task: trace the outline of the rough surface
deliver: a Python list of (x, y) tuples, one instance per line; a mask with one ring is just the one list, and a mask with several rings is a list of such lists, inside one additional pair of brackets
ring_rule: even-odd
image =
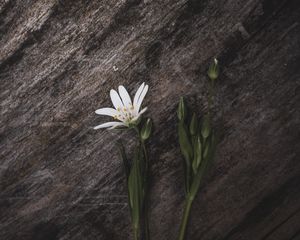
[(206, 71), (211, 58), (217, 55), (222, 66), (222, 74), (216, 85), (215, 122), (221, 136), (216, 160), (204, 182), (193, 207), (187, 240), (300, 240), (300, 144), (299, 140), (300, 118), (300, 5), (298, 0), (151, 0), (68, 0), (0, 0), (0, 78), (1, 82), (0, 159), (0, 240), (56, 240), (132, 239), (124, 175), (115, 145), (116, 138), (129, 139), (128, 146), (133, 146), (133, 135), (129, 133), (118, 134), (105, 131), (95, 131), (91, 128), (107, 119), (94, 115), (94, 109), (110, 105), (108, 91), (122, 83), (133, 92), (143, 80), (151, 86), (145, 101), (156, 127), (151, 144), (151, 216), (150, 227), (152, 239), (174, 240), (177, 236), (184, 198), (182, 160), (178, 149), (175, 111), (179, 96), (184, 95), (198, 111), (199, 116), (205, 112), (207, 85)]

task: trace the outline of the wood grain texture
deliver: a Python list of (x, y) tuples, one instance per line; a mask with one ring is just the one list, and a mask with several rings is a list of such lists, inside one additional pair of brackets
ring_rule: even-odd
[(94, 114), (94, 109), (110, 105), (108, 91), (123, 83), (133, 93), (143, 80), (151, 86), (145, 102), (156, 127), (151, 143), (151, 213), (150, 228), (152, 239), (174, 240), (178, 233), (184, 198), (182, 160), (178, 147), (176, 128), (176, 107), (180, 95), (186, 96), (191, 107), (197, 109), (199, 116), (205, 112), (207, 87), (206, 71), (211, 58), (217, 55), (222, 67), (222, 74), (217, 83), (214, 107), (215, 125), (221, 136), (217, 158), (194, 203), (187, 240), (300, 240), (300, 144), (299, 140), (300, 118), (300, 5), (298, 0), (152, 0), (0, 0), (0, 97), (1, 101), (0, 140), (0, 240), (56, 240), (132, 239), (124, 176), (115, 143), (118, 138), (127, 139), (128, 147), (133, 147), (133, 133), (116, 134), (106, 131), (95, 131), (91, 128), (107, 119)]

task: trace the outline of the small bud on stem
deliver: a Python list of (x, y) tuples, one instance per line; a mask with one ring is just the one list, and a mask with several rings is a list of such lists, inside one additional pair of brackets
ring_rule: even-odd
[(140, 135), (142, 140), (147, 140), (150, 136), (152, 129), (152, 121), (149, 117), (146, 122), (143, 126), (141, 130), (141, 134)]
[(209, 78), (213, 81), (218, 78), (219, 74), (219, 68), (218, 61), (215, 57), (214, 60), (211, 64), (209, 68), (207, 73), (208, 73)]

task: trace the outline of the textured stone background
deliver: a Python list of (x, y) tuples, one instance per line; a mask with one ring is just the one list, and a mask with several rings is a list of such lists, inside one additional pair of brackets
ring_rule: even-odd
[(132, 239), (124, 175), (115, 145), (116, 138), (129, 139), (128, 146), (133, 146), (132, 133), (125, 133), (120, 136), (113, 132), (95, 131), (91, 128), (107, 119), (94, 114), (94, 109), (110, 105), (108, 91), (122, 83), (133, 92), (143, 80), (151, 86), (145, 102), (156, 126), (151, 145), (151, 218), (150, 227), (152, 239), (175, 239), (178, 232), (184, 197), (182, 164), (177, 141), (175, 111), (179, 96), (184, 95), (197, 110), (199, 116), (205, 112), (207, 83), (206, 72), (210, 60), (215, 56), (219, 58), (223, 71), (216, 87), (217, 96), (214, 104), (215, 124), (221, 136), (216, 161), (205, 180), (193, 207), (188, 240), (300, 240), (300, 133), (300, 80), (300, 0), (115, 0), (0, 0), (0, 97), (1, 101), (0, 140), (0, 240), (58, 240)]

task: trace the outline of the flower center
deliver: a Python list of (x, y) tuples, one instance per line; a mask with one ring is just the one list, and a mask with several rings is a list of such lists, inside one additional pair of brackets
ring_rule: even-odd
[(134, 106), (132, 105), (128, 106), (130, 107), (126, 107), (120, 108), (119, 106), (116, 110), (118, 111), (118, 115), (113, 116), (114, 118), (115, 119), (116, 119), (128, 124), (131, 123), (132, 119), (135, 117), (134, 110)]

